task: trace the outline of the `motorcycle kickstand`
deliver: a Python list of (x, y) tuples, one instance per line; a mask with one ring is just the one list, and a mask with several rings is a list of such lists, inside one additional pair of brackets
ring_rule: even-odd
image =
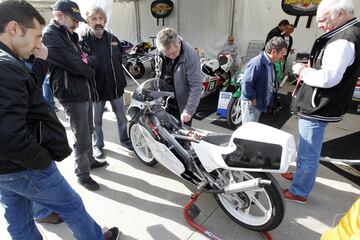
[(200, 195), (203, 191), (197, 191), (191, 195), (190, 199), (185, 206), (183, 212), (185, 218), (188, 224), (198, 231), (199, 232), (203, 234), (209, 238), (213, 240), (224, 240), (213, 233), (196, 224), (193, 220), (195, 218), (199, 215), (201, 210), (195, 205), (194, 204), (197, 200)]
[[(195, 192), (191, 195), (190, 199), (185, 206), (183, 210), (183, 213), (186, 220), (188, 224), (198, 231), (206, 236), (210, 239), (215, 240), (224, 240), (213, 233), (196, 224), (193, 220), (195, 218), (200, 214), (201, 210), (195, 205), (194, 204), (198, 199), (198, 198), (202, 192), (204, 191), (200, 190), (196, 192)], [(272, 240), (272, 236), (269, 231), (265, 231), (263, 232), (262, 232), (264, 236), (267, 240)]]

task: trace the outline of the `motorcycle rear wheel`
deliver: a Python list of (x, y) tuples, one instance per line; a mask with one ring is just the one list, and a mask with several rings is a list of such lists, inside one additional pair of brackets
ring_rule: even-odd
[(256, 178), (260, 178), (271, 181), (271, 185), (265, 186), (264, 188), (232, 194), (219, 194), (215, 195), (215, 198), (225, 213), (236, 223), (248, 229), (255, 231), (270, 231), (280, 225), (284, 217), (285, 211), (285, 202), (279, 185), (273, 176), (267, 173), (233, 171), (223, 170), (221, 176), (225, 178), (220, 181), (224, 183), (232, 177), (235, 182), (242, 182), (242, 181)]
[(145, 68), (143, 64), (139, 62), (136, 62), (134, 65), (132, 62), (128, 62), (124, 64), (129, 73), (136, 79), (142, 78), (145, 73)]
[(240, 97), (232, 97), (228, 105), (227, 110), (227, 114), (226, 119), (228, 124), (231, 128), (235, 129), (240, 126), (242, 122), (241, 107), (241, 101)]
[(139, 123), (133, 122), (130, 124), (129, 131), (130, 135), (129, 133), (130, 140), (133, 146), (134, 150), (135, 153), (140, 160), (142, 162), (147, 165), (152, 166), (156, 164), (157, 162), (155, 158), (154, 158), (150, 149), (144, 137), (141, 132)]

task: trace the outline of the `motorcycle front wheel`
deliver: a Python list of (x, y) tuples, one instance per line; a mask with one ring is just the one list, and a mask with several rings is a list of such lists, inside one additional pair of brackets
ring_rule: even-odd
[(214, 196), (225, 213), (236, 223), (248, 229), (255, 231), (269, 231), (276, 228), (282, 222), (285, 212), (285, 202), (279, 185), (273, 176), (267, 173), (247, 172), (223, 170), (219, 174), (220, 182), (225, 185), (230, 181), (240, 182), (256, 178), (260, 178), (266, 180), (270, 180), (271, 184), (259, 189), (231, 194), (218, 194)]
[(129, 131), (130, 135), (129, 133), (130, 140), (134, 149), (134, 151), (138, 158), (145, 164), (151, 166), (155, 165), (157, 162), (155, 158), (154, 158), (150, 149), (141, 131), (139, 123), (133, 122), (130, 124)]
[(135, 79), (139, 79), (139, 78), (143, 77), (144, 73), (145, 73), (145, 69), (144, 65), (140, 62), (133, 63), (129, 61), (130, 62), (125, 63), (125, 67), (128, 71)]
[(240, 97), (232, 97), (228, 105), (227, 110), (227, 114), (226, 119), (229, 126), (234, 129), (240, 126), (242, 122), (241, 107), (241, 101)]

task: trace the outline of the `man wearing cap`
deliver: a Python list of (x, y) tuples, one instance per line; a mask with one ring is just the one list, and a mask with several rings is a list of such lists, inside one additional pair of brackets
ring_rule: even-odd
[(75, 173), (78, 178), (78, 182), (87, 189), (93, 191), (99, 189), (99, 185), (90, 176), (90, 170), (96, 168), (105, 166), (107, 162), (99, 162), (94, 159), (92, 149), (93, 115), (91, 100), (96, 100), (95, 92), (94, 69), (97, 64), (96, 56), (87, 56), (78, 45), (79, 37), (74, 31), (78, 26), (80, 21), (85, 22), (80, 13), (79, 7), (75, 2), (67, 0), (59, 0), (53, 6), (53, 19), (44, 32), (43, 41), (48, 48), (49, 54), (48, 59), (51, 64), (50, 69), (50, 82), (52, 91), (64, 108), (65, 112), (69, 116), (70, 126), (73, 133), (74, 141), (73, 147), (75, 160)]

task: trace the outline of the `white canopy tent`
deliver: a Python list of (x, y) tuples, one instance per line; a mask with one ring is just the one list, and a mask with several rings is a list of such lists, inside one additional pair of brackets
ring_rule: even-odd
[[(109, 25), (112, 32), (121, 39), (127, 40), (133, 43), (140, 41), (151, 41), (150, 37), (156, 36), (157, 32), (164, 27), (171, 27), (177, 29), (181, 36), (194, 47), (198, 47), (203, 49), (208, 57), (215, 56), (220, 50), (228, 35), (233, 33), (236, 42), (239, 47), (239, 57), (246, 56), (249, 41), (254, 40), (264, 40), (269, 30), (276, 26), (279, 21), (283, 19), (287, 19), (291, 22), (295, 22), (295, 16), (285, 14), (281, 8), (281, 0), (179, 0), (172, 0), (174, 4), (173, 12), (164, 21), (163, 27), (161, 19), (159, 27), (155, 18), (151, 15), (150, 6), (153, 0), (119, 0), (115, 1), (107, 0), (77, 0), (82, 11), (83, 11), (92, 4), (97, 4), (107, 9), (107, 13), (111, 15)], [(294, 40), (294, 47), (296, 52), (309, 52), (314, 41), (317, 37), (324, 33), (322, 30), (318, 30), (315, 18), (313, 18), (310, 28), (306, 28), (307, 17), (301, 17), (298, 23), (297, 27), (292, 35)], [(355, 16), (360, 17), (360, 1), (353, 0), (355, 12)]]

